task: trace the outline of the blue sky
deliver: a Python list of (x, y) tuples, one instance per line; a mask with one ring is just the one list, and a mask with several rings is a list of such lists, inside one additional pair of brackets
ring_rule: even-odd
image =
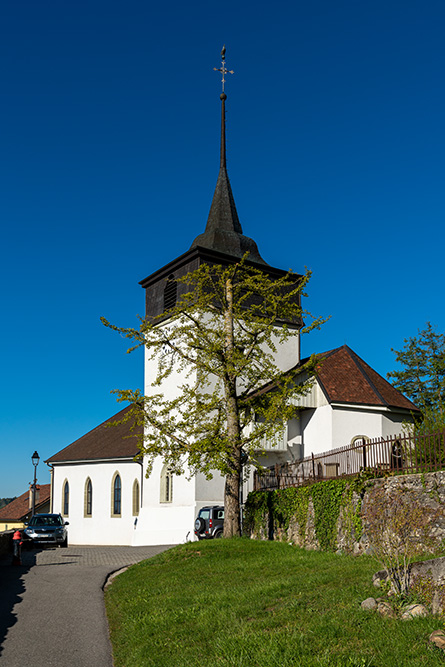
[(227, 45), (227, 66), (236, 71), (227, 84), (228, 169), (243, 231), (255, 239), (267, 263), (301, 272), (306, 265), (314, 271), (307, 305), (315, 314), (332, 315), (330, 322), (303, 342), (303, 354), (347, 344), (383, 375), (395, 367), (391, 347), (398, 349), (428, 321), (445, 331), (443, 248), (445, 160), (444, 0), (301, 1), (156, 3), (139, 0), (21, 1), (6, 0), (0, 4), (0, 128), (2, 139), (0, 179), (2, 325), (1, 346), (0, 497), (23, 494), (33, 476), (31, 455), (36, 448), (42, 460), (38, 468), (39, 482), (49, 482), (46, 459), (119, 410), (111, 389), (142, 386), (142, 354), (127, 355), (125, 341), (100, 323), (100, 315), (119, 325), (134, 325), (145, 304), (139, 281), (188, 249), (193, 239), (204, 229), (217, 176), (219, 161), (220, 84), (217, 72), (222, 44)]

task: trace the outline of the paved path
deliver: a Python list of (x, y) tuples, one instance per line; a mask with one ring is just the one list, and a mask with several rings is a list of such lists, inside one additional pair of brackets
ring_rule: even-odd
[(169, 546), (135, 547), (120, 547), (72, 546), (65, 549), (52, 548), (39, 551), (23, 551), (22, 566), (11, 566), (10, 558), (0, 561), (0, 666), (5, 667), (34, 667), (38, 665), (65, 667), (112, 667), (111, 649), (103, 599), (103, 586), (109, 574), (126, 566), (151, 557), (165, 550)]

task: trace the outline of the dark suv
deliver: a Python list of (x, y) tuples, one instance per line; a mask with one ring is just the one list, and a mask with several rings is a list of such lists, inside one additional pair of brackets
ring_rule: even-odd
[(217, 538), (221, 538), (223, 534), (224, 516), (224, 506), (208, 506), (200, 509), (195, 522), (195, 534), (199, 540)]

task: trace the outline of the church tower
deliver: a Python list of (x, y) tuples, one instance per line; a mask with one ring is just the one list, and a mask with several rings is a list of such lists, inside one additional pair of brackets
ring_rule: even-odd
[[(157, 317), (174, 305), (177, 299), (187, 287), (176, 282), (180, 278), (204, 263), (226, 265), (237, 262), (248, 252), (248, 263), (265, 272), (273, 280), (285, 275), (286, 271), (270, 266), (260, 255), (256, 242), (251, 238), (244, 235), (237, 211), (227, 170), (225, 105), (227, 98), (225, 91), (225, 75), (230, 72), (226, 68), (224, 47), (221, 54), (222, 59), (221, 68), (213, 68), (222, 73), (221, 118), (220, 168), (205, 230), (194, 239), (189, 250), (140, 282), (146, 293), (146, 318)], [(283, 360), (276, 361), (285, 370), (299, 362), (299, 337), (296, 333), (296, 341), (291, 346), (291, 359), (283, 349)], [(296, 332), (301, 323), (293, 323)]]
[[(187, 251), (140, 282), (146, 293), (146, 317), (150, 319), (161, 316), (172, 307), (189, 286), (177, 282), (181, 277), (205, 264), (228, 266), (237, 262), (248, 252), (247, 263), (262, 270), (273, 280), (283, 277), (287, 272), (269, 265), (261, 256), (255, 241), (244, 234), (238, 215), (227, 170), (225, 106), (227, 98), (224, 88), (225, 76), (228, 72), (225, 62), (225, 49), (222, 50), (222, 66), (217, 70), (222, 73), (220, 167), (205, 230), (195, 238)], [(186, 538), (185, 526), (192, 530), (197, 511), (203, 506), (223, 504), (224, 494), (224, 479), (217, 472), (210, 481), (200, 473), (189, 480), (182, 476), (173, 476), (160, 459), (155, 461), (150, 477), (144, 485), (143, 499), (133, 544), (165, 544), (164, 534), (168, 534), (170, 542), (183, 542)], [(301, 321), (287, 323), (296, 333), (276, 351), (276, 364), (283, 370), (287, 370), (299, 363), (299, 328)], [(162, 393), (169, 400), (175, 398), (178, 388), (185, 379), (177, 372), (171, 374), (163, 384)], [(156, 375), (157, 367), (145, 352), (145, 395), (150, 395), (153, 391), (152, 383)]]

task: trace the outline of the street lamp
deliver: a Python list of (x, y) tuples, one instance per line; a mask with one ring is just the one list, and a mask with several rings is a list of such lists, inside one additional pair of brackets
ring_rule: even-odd
[(32, 462), (34, 466), (34, 480), (33, 484), (32, 505), (32, 515), (34, 515), (35, 511), (35, 507), (36, 487), (36, 483), (37, 479), (36, 475), (37, 467), (39, 463), (40, 458), (37, 452), (36, 450), (32, 456)]

